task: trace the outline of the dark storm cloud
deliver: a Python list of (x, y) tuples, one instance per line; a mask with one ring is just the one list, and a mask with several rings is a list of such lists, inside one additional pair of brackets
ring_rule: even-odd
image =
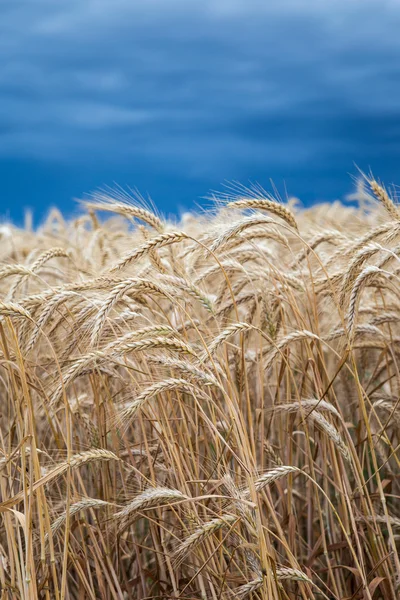
[(353, 161), (362, 163), (390, 151), (392, 159), (399, 156), (400, 8), (397, 2), (339, 1), (332, 2), (300, 1), (274, 2), (205, 0), (201, 2), (105, 0), (59, 2), (14, 0), (2, 3), (0, 26), (0, 51), (3, 58), (0, 73), (0, 161), (35, 161), (67, 167), (91, 161), (99, 165), (136, 165), (139, 170), (202, 181), (206, 184), (217, 176), (237, 178), (257, 176), (262, 168), (273, 176), (276, 169), (286, 178), (306, 168), (336, 170), (339, 157), (347, 170)]

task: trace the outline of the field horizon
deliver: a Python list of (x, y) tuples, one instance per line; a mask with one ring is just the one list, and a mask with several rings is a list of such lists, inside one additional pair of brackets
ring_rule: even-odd
[(0, 600), (146, 600), (155, 599), (210, 600), (258, 599), (285, 600), (396, 600), (400, 593), (400, 406), (400, 207), (381, 183), (369, 176), (360, 180), (350, 206), (339, 202), (301, 207), (294, 198), (284, 203), (255, 186), (250, 191), (240, 186), (218, 197), (212, 207), (171, 222), (143, 202), (134, 204), (121, 192), (98, 192), (82, 203), (80, 215), (68, 221), (54, 208), (38, 228), (27, 219), (23, 228), (4, 222), (0, 227)]

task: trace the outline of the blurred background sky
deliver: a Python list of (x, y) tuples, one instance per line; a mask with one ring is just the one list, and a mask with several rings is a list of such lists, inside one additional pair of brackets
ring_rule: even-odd
[(400, 182), (400, 2), (396, 0), (262, 0), (0, 0), (0, 215), (21, 223), (25, 206), (32, 208), (37, 222), (53, 204), (69, 214), (78, 211), (74, 199), (97, 188), (116, 185), (136, 187), (144, 195), (149, 194), (160, 210), (169, 215), (202, 203), (211, 190), (223, 191), (225, 181), (258, 182), (271, 191), (270, 178), (282, 195), (295, 195), (305, 203), (344, 197), (354, 187), (355, 163), (388, 183)]

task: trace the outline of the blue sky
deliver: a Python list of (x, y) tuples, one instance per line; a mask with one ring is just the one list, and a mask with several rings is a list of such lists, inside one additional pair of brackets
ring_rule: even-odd
[(25, 207), (31, 207), (37, 220), (54, 204), (70, 215), (77, 210), (75, 199), (103, 186), (129, 186), (147, 194), (164, 213), (175, 213), (202, 203), (211, 190), (223, 191), (226, 181), (259, 182), (269, 190), (271, 178), (281, 194), (296, 195), (306, 203), (343, 197), (352, 190), (352, 176), (357, 173), (354, 163), (365, 170), (371, 167), (375, 175), (389, 184), (399, 182), (398, 168), (400, 152), (400, 7), (399, 1), (337, 0), (145, 0), (68, 0), (2, 0), (0, 6), (0, 215), (20, 221)]

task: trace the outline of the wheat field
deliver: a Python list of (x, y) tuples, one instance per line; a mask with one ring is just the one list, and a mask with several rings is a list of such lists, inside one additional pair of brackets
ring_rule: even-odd
[(216, 199), (215, 207), (172, 224), (123, 193), (96, 193), (83, 206), (79, 218), (68, 221), (55, 209), (39, 229), (0, 226), (0, 523), (0, 599), (92, 600), (153, 599), (384, 600), (400, 598), (400, 468), (400, 209), (380, 183), (369, 177), (358, 185), (356, 206), (333, 203), (302, 209), (295, 200), (280, 203), (260, 189), (237, 188)]

